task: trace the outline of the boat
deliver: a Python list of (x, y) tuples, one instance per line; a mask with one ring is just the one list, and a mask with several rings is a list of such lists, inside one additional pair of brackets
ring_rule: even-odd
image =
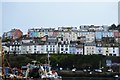
[(114, 78), (119, 79), (120, 79), (120, 76), (119, 75), (115, 75)]
[(42, 69), (43, 74), (41, 74), (41, 79), (45, 79), (54, 80), (62, 80), (62, 77), (57, 75), (59, 74), (55, 71), (52, 71), (50, 65), (50, 61), (49, 56), (50, 58), (49, 52), (47, 57), (48, 59), (48, 64), (43, 64), (45, 65), (41, 66), (41, 71)]
[(45, 74), (41, 75), (41, 79), (45, 79), (54, 80), (62, 80), (62, 77), (60, 76), (58, 76), (57, 72), (52, 71), (54, 72), (51, 71)]
[[(27, 66), (26, 75), (25, 73), (25, 78), (29, 78), (27, 77), (32, 78), (39, 78), (43, 80), (45, 79), (54, 80), (62, 80), (62, 78), (60, 75), (59, 77), (57, 71), (52, 70), (54, 71), (52, 71), (50, 66), (48, 64), (38, 65), (28, 64)], [(29, 76), (28, 77), (28, 75), (29, 75)]]
[(48, 64), (36, 64), (36, 61), (32, 61), (35, 63), (33, 64), (28, 63), (26, 72), (25, 77), (25, 78), (29, 78), (27, 77), (32, 78), (40, 78), (40, 80), (47, 80), (45, 79), (52, 80), (62, 80), (62, 77), (58, 75), (57, 71), (51, 70), (51, 66)]

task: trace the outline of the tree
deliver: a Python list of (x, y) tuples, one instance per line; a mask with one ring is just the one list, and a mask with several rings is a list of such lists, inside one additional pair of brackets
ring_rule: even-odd
[(118, 27), (114, 24), (112, 24), (109, 28), (109, 30), (116, 30), (117, 28)]
[(119, 32), (120, 32), (120, 25), (119, 23), (117, 27)]

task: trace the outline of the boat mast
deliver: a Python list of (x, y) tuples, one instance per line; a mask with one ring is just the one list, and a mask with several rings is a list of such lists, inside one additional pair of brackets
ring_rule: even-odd
[(50, 59), (49, 58), (50, 56), (48, 51), (48, 57), (47, 55), (48, 59), (48, 64), (50, 67)]

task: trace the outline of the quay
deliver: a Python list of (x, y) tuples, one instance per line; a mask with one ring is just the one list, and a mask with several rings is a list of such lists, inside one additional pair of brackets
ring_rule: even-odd
[(116, 72), (100, 72), (102, 73), (92, 72), (93, 71), (89, 72), (77, 71), (74, 72), (69, 70), (70, 71), (66, 70), (62, 70), (64, 71), (58, 71), (58, 75), (62, 76), (63, 77), (103, 77), (110, 78), (110, 77), (114, 78), (116, 76), (114, 75), (119, 75), (120, 77), (120, 73)]

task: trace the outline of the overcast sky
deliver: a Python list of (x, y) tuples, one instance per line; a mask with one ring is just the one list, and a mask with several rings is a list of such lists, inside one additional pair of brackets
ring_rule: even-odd
[(12, 2), (5, 2), (3, 3), (2, 4), (2, 27), (3, 25), (2, 31), (5, 32), (10, 30), (13, 28), (17, 28), (21, 29), (25, 34), (29, 28), (48, 27), (69, 26), (78, 26), (86, 24), (91, 25), (91, 24), (98, 25), (110, 25), (114, 23), (117, 24), (118, 22), (118, 3), (116, 2), (18, 2), (20, 3)]

